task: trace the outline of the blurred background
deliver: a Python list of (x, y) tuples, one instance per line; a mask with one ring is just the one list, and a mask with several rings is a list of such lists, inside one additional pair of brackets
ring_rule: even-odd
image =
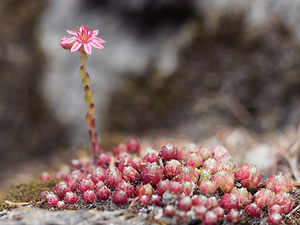
[(300, 121), (300, 12), (300, 0), (256, 0), (248, 1), (226, 0), (54, 0), (0, 0), (0, 191), (0, 195), (13, 182), (28, 179), (44, 169), (68, 161), (76, 155), (76, 150), (88, 146), (87, 128), (83, 120), (86, 112), (79, 75), (79, 54), (63, 50), (59, 44), (61, 37), (67, 36), (66, 30), (84, 24), (100, 31), (98, 36), (107, 41), (103, 50), (94, 50), (88, 61), (87, 69), (91, 76), (93, 89), (96, 95), (97, 128), (102, 136), (104, 147), (109, 151), (112, 145), (126, 136), (134, 135), (149, 140), (162, 138), (183, 139), (198, 142), (209, 140), (213, 143), (222, 142), (239, 155), (243, 155), (242, 160), (254, 161), (261, 157), (264, 161), (260, 167), (265, 168), (272, 166), (279, 159), (271, 157), (273, 140), (283, 136), (287, 139), (295, 138), (297, 125)]

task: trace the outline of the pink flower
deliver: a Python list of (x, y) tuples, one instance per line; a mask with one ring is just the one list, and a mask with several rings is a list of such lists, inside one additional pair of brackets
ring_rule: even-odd
[(83, 50), (88, 54), (90, 55), (92, 52), (92, 47), (99, 49), (103, 49), (104, 48), (101, 44), (105, 43), (105, 41), (104, 40), (97, 37), (99, 31), (97, 30), (93, 30), (87, 26), (80, 25), (82, 26), (75, 28), (75, 31), (67, 30), (67, 34), (68, 33), (75, 36), (71, 37), (63, 37), (60, 42), (62, 47), (66, 49), (71, 49), (71, 52), (74, 52), (78, 50), (83, 46)]

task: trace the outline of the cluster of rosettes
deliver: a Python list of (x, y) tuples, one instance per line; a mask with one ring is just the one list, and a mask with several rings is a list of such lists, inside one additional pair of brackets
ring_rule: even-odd
[[(237, 224), (241, 222), (241, 218), (263, 218), (262, 210), (270, 212), (267, 221), (273, 225), (280, 224), (283, 213), (287, 213), (293, 208), (293, 200), (290, 194), (292, 187), (290, 180), (283, 174), (274, 175), (268, 179), (264, 188), (262, 187), (261, 176), (255, 166), (245, 164), (236, 169), (231, 156), (227, 150), (221, 146), (213, 148), (191, 144), (178, 148), (170, 144), (165, 145), (158, 151), (151, 148), (141, 151), (139, 142), (134, 138), (130, 138), (126, 142), (117, 146), (113, 150), (113, 156), (106, 153), (100, 154), (97, 160), (82, 162), (74, 159), (71, 164), (71, 172), (67, 174), (58, 173), (56, 177), (63, 179), (56, 187), (56, 193), (48, 192), (43, 193), (46, 202), (49, 206), (59, 209), (69, 208), (75, 204), (103, 204), (103, 201), (110, 201), (116, 205), (128, 205), (137, 208), (152, 205), (163, 208), (164, 215), (168, 217), (176, 217), (179, 221), (190, 222), (203, 222), (203, 224), (215, 224), (224, 219), (232, 223)], [(41, 174), (41, 180), (50, 180), (49, 174)]]

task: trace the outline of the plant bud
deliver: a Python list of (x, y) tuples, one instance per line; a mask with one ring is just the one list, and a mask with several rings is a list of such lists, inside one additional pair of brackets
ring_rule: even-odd
[(193, 206), (202, 205), (206, 205), (206, 203), (208, 199), (206, 196), (202, 195), (195, 195), (191, 198), (192, 200), (192, 204)]
[(136, 195), (139, 196), (143, 195), (147, 195), (151, 196), (154, 191), (152, 186), (150, 185), (152, 184), (148, 184), (144, 185), (140, 184), (136, 189)]
[(135, 183), (138, 178), (139, 174), (136, 169), (135, 170), (132, 166), (128, 166), (124, 168), (123, 173), (123, 179), (128, 182), (133, 183)]
[(216, 214), (212, 211), (208, 211), (205, 215), (203, 223), (205, 225), (214, 225), (216, 224), (218, 219)]
[(138, 140), (136, 138), (132, 137), (133, 138), (129, 138), (126, 142), (127, 151), (139, 155), (140, 149), (140, 144)]
[(276, 193), (282, 192), (291, 192), (292, 190), (292, 186), (291, 181), (282, 173), (277, 174), (279, 175), (274, 174), (267, 180), (266, 184), (266, 188), (271, 190)]
[(185, 196), (183, 197), (182, 197), (178, 200), (177, 207), (179, 209), (185, 211), (189, 211), (191, 209), (192, 205), (192, 200), (189, 198), (191, 197)]
[(167, 161), (165, 166), (164, 171), (165, 176), (169, 178), (170, 179), (171, 179), (180, 173), (181, 167), (181, 163), (179, 161), (175, 160), (169, 160), (171, 161)]
[(249, 215), (250, 217), (255, 218), (259, 218), (261, 215), (261, 210), (259, 206), (255, 203), (253, 203), (249, 205), (245, 208), (245, 213)]
[(172, 217), (175, 213), (175, 209), (173, 205), (167, 205), (164, 209), (164, 214), (167, 216)]
[(246, 188), (240, 188), (234, 187), (231, 192), (232, 193), (236, 196), (239, 202), (241, 207), (244, 208), (251, 203), (253, 198), (250, 192), (248, 192)]
[(64, 200), (66, 203), (73, 204), (77, 202), (78, 198), (77, 194), (76, 194), (72, 192), (67, 192), (65, 196)]
[(165, 192), (169, 189), (169, 182), (171, 181), (167, 180), (163, 180), (159, 182), (156, 187), (157, 191), (158, 194), (162, 196), (164, 193)]
[(148, 163), (147, 165), (142, 167), (141, 170), (140, 176), (140, 180), (145, 184), (149, 183), (154, 186), (161, 181), (164, 175), (163, 172), (163, 168), (157, 164), (155, 163)]
[(59, 200), (58, 196), (53, 193), (48, 193), (50, 194), (46, 195), (46, 203), (51, 206), (55, 206)]
[(43, 181), (46, 181), (51, 180), (51, 177), (49, 173), (45, 172), (44, 172), (40, 175), (40, 179)]
[(140, 194), (139, 199), (138, 201), (141, 206), (146, 206), (150, 204), (151, 202), (151, 197), (148, 195), (141, 195)]
[(201, 181), (200, 179), (199, 185), (199, 189), (200, 193), (207, 195), (215, 193), (215, 192), (217, 188), (216, 184), (214, 184), (216, 183), (210, 180), (203, 180)]
[(227, 221), (234, 224), (239, 224), (241, 220), (241, 217), (239, 211), (238, 211), (235, 209), (231, 209), (227, 216)]
[(292, 210), (293, 206), (293, 199), (289, 193), (283, 192), (281, 192), (275, 195), (275, 204), (280, 205), (282, 209), (285, 214), (286, 214)]
[(94, 191), (90, 190), (88, 190), (84, 192), (82, 196), (82, 200), (86, 203), (94, 203), (95, 198), (95, 194)]
[(112, 196), (112, 199), (115, 204), (118, 205), (125, 205), (127, 203), (128, 197), (126, 192), (122, 190), (117, 190), (116, 192), (115, 190)]
[(200, 221), (201, 219), (202, 221), (207, 211), (207, 208), (203, 205), (195, 205), (197, 206), (193, 207), (194, 213), (195, 211), (196, 219)]
[(120, 183), (122, 180), (122, 175), (120, 171), (115, 167), (111, 167), (113, 168), (108, 169), (106, 172), (105, 185), (106, 185), (111, 188), (115, 188), (119, 182)]
[(227, 212), (228, 212), (232, 209), (234, 209), (238, 210), (239, 208), (239, 203), (237, 198), (234, 194), (230, 193), (223, 195), (220, 202), (220, 206)]
[(229, 193), (233, 188), (235, 184), (234, 183), (234, 177), (233, 172), (227, 169), (222, 169), (218, 171), (216, 171), (218, 172), (214, 175), (213, 180), (217, 187), (218, 187), (225, 193)]
[(256, 189), (260, 187), (261, 176), (258, 171), (257, 172), (256, 166), (251, 166), (246, 163), (242, 165), (235, 173), (236, 178), (240, 179), (241, 181), (242, 186), (248, 189), (251, 188), (249, 189), (253, 188)]
[(268, 189), (262, 188), (264, 189), (262, 189), (255, 193), (254, 197), (255, 199), (255, 203), (261, 207), (261, 208), (270, 207), (275, 204), (275, 193), (272, 191)]
[(276, 213), (274, 214), (270, 214), (267, 219), (267, 222), (271, 225), (280, 225), (282, 220), (282, 216), (280, 214)]
[(162, 146), (162, 147), (159, 153), (159, 157), (166, 161), (168, 161), (172, 159), (176, 159), (177, 152), (177, 148), (174, 146), (170, 144), (169, 144)]
[(213, 174), (213, 173), (217, 172), (218, 166), (218, 164), (216, 160), (212, 158), (208, 158), (208, 159), (204, 161), (203, 166), (204, 169), (209, 172)]
[(106, 186), (104, 185), (98, 188), (96, 188), (96, 197), (98, 200), (102, 200), (104, 201), (108, 199), (111, 193), (110, 189)]

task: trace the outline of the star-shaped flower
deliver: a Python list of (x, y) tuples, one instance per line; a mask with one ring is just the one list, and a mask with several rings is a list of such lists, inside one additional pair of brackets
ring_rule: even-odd
[(61, 40), (61, 46), (66, 49), (71, 49), (71, 52), (74, 52), (80, 49), (90, 55), (91, 55), (92, 51), (92, 47), (99, 49), (105, 48), (101, 45), (106, 42), (102, 39), (95, 36), (97, 36), (99, 31), (97, 30), (93, 30), (87, 26), (80, 25), (82, 26), (75, 28), (74, 32), (71, 30), (67, 30), (67, 34), (68, 33), (75, 36), (71, 37), (63, 37)]

